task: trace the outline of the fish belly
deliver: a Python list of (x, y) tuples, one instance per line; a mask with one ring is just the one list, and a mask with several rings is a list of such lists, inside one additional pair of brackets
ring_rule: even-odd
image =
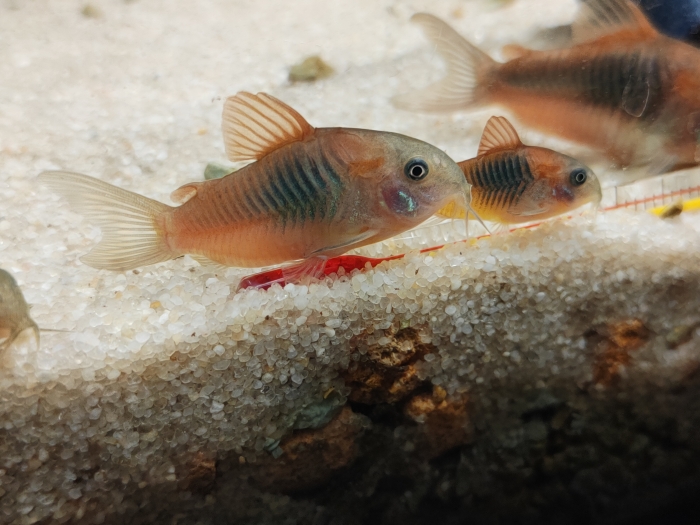
[(657, 133), (652, 132), (619, 112), (582, 103), (578, 101), (526, 92), (511, 88), (501, 88), (491, 96), (493, 102), (510, 110), (519, 121), (537, 130), (588, 146), (602, 152), (621, 167), (647, 162), (651, 153), (655, 156), (664, 153), (663, 137)]
[(202, 256), (227, 266), (250, 268), (264, 267), (307, 258), (313, 256), (315, 252), (333, 244), (337, 239), (329, 225), (315, 222), (287, 226), (281, 221), (271, 218), (267, 221), (243, 222), (224, 226), (193, 234), (182, 233), (174, 239), (174, 244), (178, 252)]

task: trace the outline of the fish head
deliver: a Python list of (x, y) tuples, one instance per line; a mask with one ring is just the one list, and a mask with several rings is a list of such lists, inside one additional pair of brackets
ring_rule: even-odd
[(589, 203), (596, 207), (600, 204), (602, 197), (602, 190), (597, 177), (591, 169), (576, 159), (544, 148), (533, 148), (528, 153), (530, 168), (535, 180), (533, 187), (545, 187), (548, 191), (538, 191), (538, 197), (544, 201), (540, 204), (542, 208), (550, 210), (549, 216), (562, 214)]
[(390, 160), (384, 164), (382, 173), (377, 186), (382, 209), (390, 220), (410, 226), (419, 224), (452, 203), (456, 216), (465, 216), (471, 201), (470, 187), (458, 165), (444, 152), (436, 147), (413, 138), (391, 134), (387, 139), (387, 156)]

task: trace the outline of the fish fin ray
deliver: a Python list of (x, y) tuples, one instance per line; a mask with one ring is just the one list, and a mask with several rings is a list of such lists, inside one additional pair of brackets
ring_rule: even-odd
[(457, 204), (454, 200), (436, 212), (436, 215), (444, 219), (464, 219), (466, 214), (466, 210), (459, 209)]
[(495, 66), (496, 62), (486, 54), (470, 43), (445, 22), (434, 16), (426, 13), (418, 13), (410, 19), (422, 27), (426, 35), (447, 64), (447, 75), (441, 80), (422, 90), (396, 96), (391, 100), (398, 108), (421, 111), (454, 111), (476, 103), (477, 96), (476, 91), (479, 86), (479, 79), (483, 72)]
[(318, 257), (322, 257), (329, 252), (334, 252), (340, 249), (344, 249), (348, 250), (354, 248), (360, 247), (358, 244), (374, 236), (378, 233), (378, 230), (368, 230), (368, 231), (361, 233), (356, 236), (341, 243), (321, 248), (312, 252), (309, 256), (309, 258)]
[(190, 257), (202, 266), (204, 267), (222, 271), (227, 269), (230, 267), (223, 264), (208, 258), (206, 256), (195, 254), (190, 254)]
[(194, 197), (197, 193), (198, 187), (205, 183), (202, 182), (193, 182), (184, 185), (173, 191), (170, 195), (171, 200), (176, 203), (181, 204), (185, 203)]
[(231, 161), (257, 160), (287, 144), (303, 140), (314, 133), (314, 128), (295, 110), (278, 99), (264, 93), (253, 94), (245, 92), (240, 92), (226, 100), (223, 111), (222, 128), (227, 156)]
[(156, 221), (159, 215), (173, 208), (159, 202), (122, 189), (87, 175), (61, 171), (48, 171), (39, 174), (39, 181), (68, 200), (72, 208), (100, 227), (102, 231), (102, 239), (89, 253), (81, 258), (82, 262), (95, 268), (116, 271), (123, 271), (172, 259), (178, 256), (169, 249)]
[(284, 284), (300, 282), (304, 277), (309, 277), (313, 279), (319, 279), (323, 277), (325, 268), (328, 258), (323, 256), (313, 256), (298, 263), (282, 267), (282, 278), (272, 282), (284, 281)]
[(504, 117), (494, 116), (489, 119), (486, 125), (481, 138), (477, 155), (480, 156), (490, 152), (502, 150), (511, 150), (523, 145), (516, 131), (510, 122)]
[(572, 27), (573, 43), (579, 43), (594, 40), (603, 36), (623, 30), (633, 33), (637, 33), (640, 39), (649, 39), (658, 35), (657, 31), (651, 24), (641, 10), (629, 0), (589, 0), (582, 4)]

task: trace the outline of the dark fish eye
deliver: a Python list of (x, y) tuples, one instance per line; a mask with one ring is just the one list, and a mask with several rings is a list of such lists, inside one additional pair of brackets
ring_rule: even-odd
[(421, 180), (427, 176), (429, 171), (428, 165), (423, 159), (419, 158), (414, 158), (409, 161), (405, 166), (404, 171), (407, 177), (411, 179), (416, 181)]
[(577, 169), (571, 172), (570, 177), (571, 184), (575, 186), (579, 186), (585, 183), (587, 179), (587, 175), (585, 170), (581, 169)]

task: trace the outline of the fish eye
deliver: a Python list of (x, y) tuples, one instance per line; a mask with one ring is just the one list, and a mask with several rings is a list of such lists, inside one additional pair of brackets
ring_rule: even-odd
[(572, 171), (570, 175), (570, 180), (573, 186), (579, 186), (585, 183), (587, 179), (587, 175), (585, 170), (581, 169), (577, 169)]
[(414, 158), (409, 161), (405, 166), (404, 171), (407, 177), (411, 179), (416, 181), (421, 180), (427, 176), (429, 171), (428, 165), (423, 159), (419, 158)]

